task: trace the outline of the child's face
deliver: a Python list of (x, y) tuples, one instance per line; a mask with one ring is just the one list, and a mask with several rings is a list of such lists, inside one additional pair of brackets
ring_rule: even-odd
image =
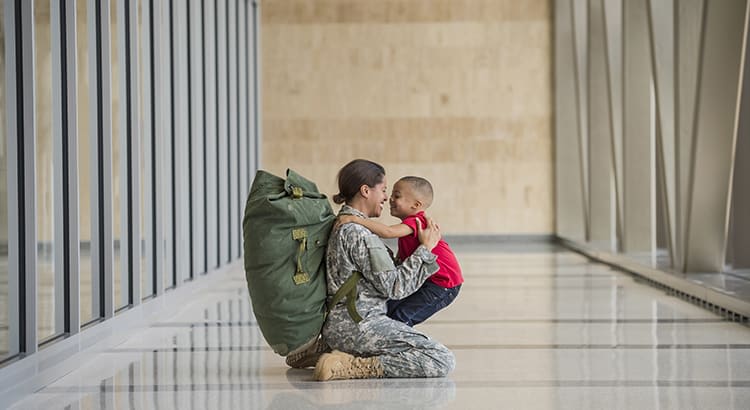
[(393, 186), (392, 193), (390, 199), (390, 214), (396, 218), (403, 219), (418, 212), (420, 208), (418, 201), (415, 196), (410, 184), (399, 181)]

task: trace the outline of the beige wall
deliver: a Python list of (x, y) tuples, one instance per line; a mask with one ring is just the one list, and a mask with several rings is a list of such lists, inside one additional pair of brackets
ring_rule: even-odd
[[(268, 0), (261, 3), (262, 125), (262, 168), (281, 175), (288, 166), (316, 181), (325, 194), (335, 194), (335, 173), (348, 160), (362, 156), (385, 165), (390, 186), (400, 175), (415, 174), (431, 179), (437, 193), (431, 212), (448, 234), (553, 233), (553, 141), (551, 127), (551, 10), (547, 0), (395, 0), (373, 1), (349, 0)], [(395, 221), (389, 215), (384, 222)]]

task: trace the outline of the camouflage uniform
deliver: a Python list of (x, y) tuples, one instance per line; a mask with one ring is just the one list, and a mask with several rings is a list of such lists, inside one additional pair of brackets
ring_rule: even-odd
[[(331, 348), (362, 357), (377, 356), (383, 367), (385, 377), (443, 377), (454, 368), (455, 361), (453, 353), (444, 346), (406, 324), (387, 318), (387, 299), (402, 299), (417, 290), (430, 275), (437, 271), (436, 256), (423, 246), (418, 247), (416, 251), (399, 266), (395, 267), (382, 240), (361, 225), (350, 223), (335, 228), (330, 237), (327, 249), (327, 291), (329, 299), (355, 270), (363, 274), (357, 286), (356, 308), (363, 319), (359, 324), (353, 322), (343, 301), (333, 308), (328, 317), (322, 331), (323, 338)], [(340, 213), (365, 217), (360, 211), (344, 205)]]

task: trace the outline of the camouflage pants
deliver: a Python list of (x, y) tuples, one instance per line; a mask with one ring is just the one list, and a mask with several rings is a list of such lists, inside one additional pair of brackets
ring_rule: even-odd
[(323, 329), (323, 337), (331, 348), (349, 353), (361, 357), (377, 356), (383, 367), (386, 378), (444, 377), (455, 367), (455, 359), (453, 353), (446, 347), (406, 324), (393, 320), (384, 315), (379, 315), (368, 317), (357, 325), (349, 318), (347, 313), (339, 311), (331, 314)]

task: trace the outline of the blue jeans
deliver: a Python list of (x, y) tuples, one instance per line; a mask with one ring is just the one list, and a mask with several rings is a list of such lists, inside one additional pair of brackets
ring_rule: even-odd
[(387, 316), (393, 319), (404, 323), (410, 326), (413, 326), (422, 322), (450, 304), (457, 296), (460, 290), (461, 285), (451, 288), (445, 288), (438, 285), (428, 279), (420, 288), (411, 295), (401, 300), (388, 300), (387, 305), (388, 310)]

